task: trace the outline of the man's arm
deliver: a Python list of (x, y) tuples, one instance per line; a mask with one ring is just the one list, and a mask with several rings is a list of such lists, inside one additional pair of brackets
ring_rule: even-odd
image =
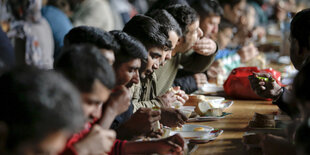
[(204, 56), (199, 54), (194, 51), (190, 51), (182, 55), (181, 62), (181, 63), (184, 68), (184, 70), (189, 71), (196, 73), (205, 72), (213, 62), (217, 52), (214, 53), (208, 56)]

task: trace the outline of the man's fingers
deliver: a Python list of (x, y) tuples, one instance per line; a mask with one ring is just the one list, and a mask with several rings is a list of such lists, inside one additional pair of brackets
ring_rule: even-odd
[(186, 101), (180, 96), (177, 95), (177, 101), (182, 102), (180, 103), (185, 104)]
[(259, 83), (260, 86), (264, 86), (266, 83), (267, 82), (261, 81)]

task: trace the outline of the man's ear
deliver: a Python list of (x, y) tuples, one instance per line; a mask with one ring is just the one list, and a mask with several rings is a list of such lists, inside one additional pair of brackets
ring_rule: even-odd
[(177, 44), (175, 45), (177, 45), (181, 44), (185, 42), (185, 37), (180, 37), (178, 40)]
[(1, 151), (5, 151), (7, 138), (8, 132), (8, 127), (6, 123), (1, 121), (0, 122), (0, 154), (5, 153)]

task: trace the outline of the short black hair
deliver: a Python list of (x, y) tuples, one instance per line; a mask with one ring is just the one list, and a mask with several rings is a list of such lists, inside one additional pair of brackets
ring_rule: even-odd
[(147, 13), (146, 15), (149, 16), (158, 22), (165, 28), (167, 29), (167, 32), (171, 31), (175, 31), (178, 36), (181, 37), (182, 35), (182, 31), (178, 23), (170, 13), (165, 10), (161, 9), (159, 9)]
[(158, 9), (165, 9), (170, 6), (173, 5), (180, 4), (184, 5), (188, 5), (188, 2), (185, 0), (157, 0), (157, 1), (153, 3), (151, 7), (149, 8), (148, 12), (151, 12)]
[(138, 40), (124, 32), (117, 30), (112, 30), (114, 31), (110, 31), (110, 32), (115, 38), (120, 45), (121, 49), (117, 52), (115, 54), (116, 59), (114, 65), (116, 68), (122, 64), (123, 63), (125, 63), (133, 59), (141, 59), (141, 61), (147, 62), (148, 54), (146, 49), (142, 43)]
[(144, 46), (148, 49), (154, 47), (158, 47), (163, 49), (166, 48), (172, 48), (171, 41), (168, 40), (169, 37), (167, 33), (161, 25), (156, 21), (150, 17), (143, 15), (135, 15), (129, 22), (125, 24), (123, 31), (132, 36), (136, 38), (143, 43)]
[(222, 16), (223, 12), (223, 10), (218, 1), (216, 0), (194, 0), (190, 5), (191, 7), (195, 9), (201, 18), (205, 18), (211, 16)]
[(188, 30), (188, 26), (190, 25), (199, 19), (199, 18), (196, 11), (194, 9), (187, 5), (183, 5), (178, 4), (174, 5), (173, 5), (165, 9), (175, 18), (182, 30), (183, 35), (185, 35), (186, 34)]
[(235, 25), (234, 25), (230, 22), (229, 22), (226, 20), (222, 19), (219, 25), (219, 29), (222, 30), (226, 28), (230, 28), (235, 29)]
[(102, 55), (99, 49), (91, 45), (87, 44), (82, 44), (80, 45), (74, 45), (67, 47), (65, 47), (60, 57), (56, 60), (54, 64), (54, 68), (62, 73), (83, 93), (87, 93), (92, 91), (93, 83), (94, 85), (95, 80), (99, 80), (104, 86), (110, 89), (113, 89), (115, 84), (115, 76), (114, 72), (112, 68), (109, 64), (107, 59)]
[(76, 44), (86, 44), (84, 43), (92, 44), (101, 49), (101, 48), (109, 50), (113, 50), (114, 52), (118, 50), (119, 50), (119, 46), (112, 35), (105, 31), (95, 27), (87, 26), (79, 26), (70, 30), (66, 35), (64, 39), (64, 45), (66, 46)]
[(291, 37), (296, 39), (298, 41), (300, 49), (303, 48), (308, 48), (306, 49), (310, 50), (310, 28), (309, 30), (310, 24), (310, 9), (304, 9), (296, 14), (293, 18), (291, 22), (291, 28), (290, 26), (291, 32)]
[(54, 71), (46, 71), (30, 67), (18, 67), (20, 68), (15, 68), (3, 74), (0, 78), (0, 96), (1, 100), (0, 117), (0, 121), (4, 122), (8, 128), (8, 133), (6, 141), (6, 147), (8, 151), (12, 151), (24, 142), (29, 142), (33, 144), (38, 143), (51, 134), (62, 130), (67, 131), (72, 134), (82, 129), (84, 122), (84, 116), (80, 102), (80, 95), (73, 85), (62, 76)]
[(224, 5), (228, 5), (232, 8), (236, 6), (235, 5), (239, 4), (241, 1), (246, 1), (244, 0), (218, 0), (222, 7), (226, 6)]

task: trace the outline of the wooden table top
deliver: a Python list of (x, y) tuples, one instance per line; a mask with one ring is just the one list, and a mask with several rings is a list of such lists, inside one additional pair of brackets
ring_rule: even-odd
[(196, 124), (210, 126), (214, 128), (223, 129), (224, 131), (222, 135), (221, 135), (215, 140), (205, 144), (199, 144), (198, 149), (191, 155), (233, 155), (254, 154), (258, 153), (251, 153), (247, 152), (242, 142), (242, 138), (243, 136), (249, 121), (253, 118), (254, 113), (257, 112), (263, 114), (271, 114), (274, 112), (278, 111), (278, 107), (276, 105), (272, 105), (271, 101), (245, 101), (236, 100), (233, 105), (229, 108), (224, 111), (232, 114), (228, 115), (224, 118), (219, 120), (207, 122), (202, 122), (188, 123), (191, 124)]

